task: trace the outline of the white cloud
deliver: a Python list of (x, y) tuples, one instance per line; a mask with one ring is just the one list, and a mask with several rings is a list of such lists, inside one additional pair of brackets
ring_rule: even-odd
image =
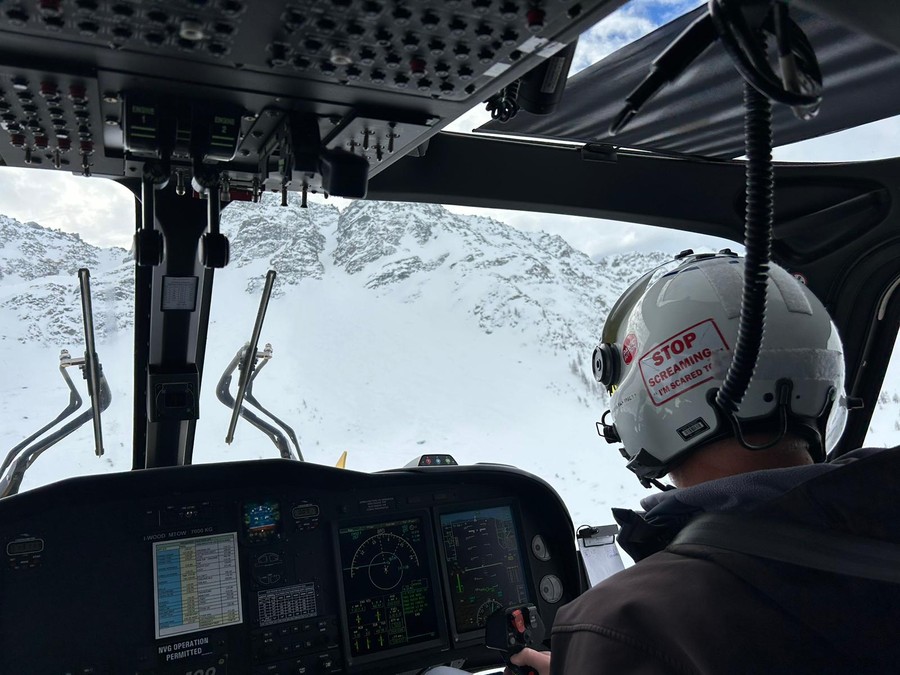
[(58, 171), (1, 167), (0, 172), (0, 212), (24, 222), (33, 221), (45, 226), (79, 234), (87, 241), (97, 245), (130, 248), (134, 229), (134, 200), (131, 192), (124, 187), (110, 180), (94, 177), (89, 179)]
[(576, 51), (570, 74), (574, 74), (601, 60), (615, 51), (652, 31), (656, 26), (649, 17), (626, 12), (620, 9), (581, 35)]
[(840, 162), (861, 161), (892, 158), (900, 154), (900, 116), (878, 121), (825, 136), (779, 147), (774, 150), (773, 157), (778, 161), (801, 162)]
[(607, 255), (632, 251), (650, 252), (654, 251), (675, 252), (688, 248), (699, 250), (716, 250), (727, 247), (734, 248), (735, 244), (728, 240), (665, 228), (601, 219), (532, 212), (455, 206), (447, 206), (452, 212), (482, 215), (492, 217), (524, 231), (536, 232), (541, 231), (559, 235), (573, 247), (595, 258)]
[(633, 0), (610, 15), (581, 35), (570, 74), (574, 74), (601, 60), (615, 51), (646, 35), (659, 26), (668, 22), (703, 3), (696, 0)]

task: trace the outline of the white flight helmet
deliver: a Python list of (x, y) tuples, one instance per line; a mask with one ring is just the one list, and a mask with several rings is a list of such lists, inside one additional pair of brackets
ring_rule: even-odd
[[(598, 427), (609, 442), (622, 442), (629, 467), (647, 485), (664, 475), (691, 451), (714, 440), (734, 436), (750, 449), (770, 447), (788, 432), (807, 439), (814, 459), (822, 462), (841, 436), (846, 420), (846, 399), (844, 395), (844, 362), (840, 337), (825, 308), (809, 289), (781, 267), (770, 264), (764, 335), (756, 368), (744, 399), (733, 417), (720, 410), (713, 401), (729, 366), (738, 331), (744, 260), (727, 250), (718, 254), (689, 255), (655, 269), (635, 282), (619, 299), (610, 314), (592, 359), (594, 374), (611, 395), (610, 407)], [(745, 439), (754, 432), (755, 446)]]

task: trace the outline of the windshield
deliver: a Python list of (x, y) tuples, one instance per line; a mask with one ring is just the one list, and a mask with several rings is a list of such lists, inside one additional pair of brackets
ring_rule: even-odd
[[(684, 248), (710, 250), (730, 243), (644, 226), (617, 224), (618, 238), (596, 221), (511, 213), (382, 202), (314, 202), (305, 210), (293, 195), (285, 208), (276, 195), (266, 195), (260, 204), (233, 203), (223, 211), (222, 228), (232, 242), (232, 264), (216, 274), (194, 463), (278, 457), (278, 450), (266, 436), (241, 419), (231, 446), (224, 442), (231, 411), (215, 399), (216, 384), (252, 331), (267, 269), (279, 272), (258, 347), (271, 344), (273, 357), (254, 382), (256, 400), (296, 431), (305, 460), (333, 466), (346, 450), (348, 470), (373, 471), (397, 468), (424, 454), (450, 454), (460, 463), (495, 462), (515, 465), (547, 479), (561, 494), (576, 522), (606, 522), (611, 505), (635, 506), (647, 493), (627, 471), (615, 447), (598, 438), (594, 425), (606, 408), (606, 396), (591, 374), (589, 357), (610, 307), (633, 279)], [(103, 418), (106, 455), (96, 459), (89, 423), (42, 456), (26, 476), (23, 490), (70, 476), (131, 468), (133, 340), (133, 262), (127, 250), (78, 236), (2, 217), (3, 249), (2, 305), (4, 318), (0, 348), (12, 375), (2, 380), (3, 444), (6, 451), (61, 412), (69, 394), (57, 370), (61, 348), (79, 357), (85, 351), (76, 273), (81, 265), (91, 268), (98, 352), (114, 398)], [(113, 200), (125, 189), (99, 179)], [(73, 379), (88, 402), (80, 372), (72, 369)], [(238, 389), (235, 370), (230, 393)]]
[[(571, 235), (571, 220), (524, 213), (508, 223), (503, 212), (470, 213), (441, 206), (371, 202), (317, 202), (304, 209), (293, 195), (285, 208), (276, 195), (266, 195), (260, 204), (234, 203), (223, 210), (222, 228), (231, 241), (232, 263), (216, 274), (194, 462), (278, 457), (278, 451), (266, 436), (241, 419), (231, 446), (224, 442), (231, 412), (214, 396), (217, 382), (251, 334), (267, 269), (279, 272), (259, 345), (272, 344), (273, 358), (255, 380), (253, 393), (259, 402), (296, 431), (306, 461), (334, 465), (347, 450), (347, 468), (366, 472), (397, 468), (423, 454), (451, 454), (459, 463), (496, 462), (519, 466), (551, 481), (580, 523), (608, 518), (609, 505), (634, 504), (646, 493), (624, 469), (617, 451), (598, 437), (594, 426), (605, 408), (605, 397), (590, 372), (590, 355), (609, 307), (635, 276), (698, 239), (644, 227), (640, 247), (602, 233), (570, 243), (552, 230)], [(84, 339), (76, 273), (79, 267), (90, 268), (98, 351), (114, 399), (102, 417), (106, 454), (97, 460), (89, 423), (42, 456), (26, 474), (23, 490), (69, 476), (131, 468), (133, 353), (133, 261), (126, 247), (131, 231), (125, 226), (133, 206), (118, 211), (121, 222), (100, 238), (86, 218), (79, 235), (3, 217), (3, 332), (0, 348), (13, 373), (2, 381), (4, 453), (56, 416), (68, 402), (68, 391), (58, 371), (60, 349), (83, 356)], [(103, 186), (109, 204), (131, 200), (124, 188), (108, 181), (71, 178), (75, 183)], [(79, 368), (70, 373), (89, 406)], [(6, 169), (1, 174), (17, 181), (21, 173)], [(706, 248), (728, 243), (707, 239)]]

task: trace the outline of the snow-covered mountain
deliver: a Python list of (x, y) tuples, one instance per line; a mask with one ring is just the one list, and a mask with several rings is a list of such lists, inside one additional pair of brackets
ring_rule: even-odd
[(133, 311), (132, 262), (126, 251), (114, 248), (101, 249), (82, 241), (78, 235), (44, 228), (33, 222), (23, 223), (0, 214), (0, 309), (3, 319), (0, 341), (31, 342), (48, 345), (83, 337), (81, 305), (77, 274), (79, 268), (88, 268), (92, 273), (91, 285), (96, 309), (95, 333), (99, 339), (130, 328)]
[[(355, 202), (343, 209), (312, 203), (308, 209), (269, 196), (259, 204), (234, 203), (223, 211), (222, 228), (231, 240), (232, 264), (216, 273), (195, 462), (277, 456), (267, 438), (242, 421), (232, 446), (223, 443), (230, 412), (214, 399), (214, 384), (251, 331), (266, 270), (279, 273), (261, 341), (273, 344), (275, 358), (257, 379), (254, 392), (259, 400), (298, 431), (306, 460), (332, 464), (344, 450), (349, 450), (348, 468), (367, 471), (397, 467), (423, 452), (451, 452), (461, 463), (498, 462), (516, 465), (546, 478), (563, 496), (577, 522), (607, 523), (610, 505), (634, 505), (646, 492), (623, 466), (618, 451), (597, 437), (594, 424), (605, 409), (605, 396), (590, 374), (590, 355), (611, 304), (636, 276), (670, 258), (671, 254), (621, 255), (593, 261), (557, 236), (519, 231), (490, 218), (456, 215), (436, 205)], [(55, 416), (66, 405), (67, 392), (55, 371), (60, 348), (83, 352), (77, 268), (91, 268), (99, 353), (115, 399), (103, 419), (108, 454), (100, 461), (93, 456), (90, 430), (87, 426), (41, 457), (27, 475), (26, 488), (75, 474), (131, 468), (133, 263), (124, 249), (98, 249), (71, 235), (0, 217), (0, 355), (9, 375), (0, 382), (0, 450), (4, 451)]]

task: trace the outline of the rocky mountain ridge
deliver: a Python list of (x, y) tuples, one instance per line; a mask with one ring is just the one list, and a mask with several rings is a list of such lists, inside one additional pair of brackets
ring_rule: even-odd
[(95, 311), (95, 334), (99, 340), (132, 326), (133, 304), (133, 262), (128, 252), (118, 248), (99, 248), (84, 241), (76, 234), (45, 228), (33, 222), (24, 223), (0, 214), (0, 310), (5, 318), (0, 340), (26, 343), (70, 345), (73, 340), (83, 339), (81, 303), (77, 274), (80, 267), (91, 270), (92, 295)]
[[(303, 209), (295, 198), (285, 207), (269, 195), (259, 204), (234, 203), (223, 211), (222, 229), (231, 239), (232, 261), (217, 277), (246, 277), (245, 290), (254, 294), (261, 288), (263, 276), (257, 269), (272, 268), (279, 272), (275, 295), (283, 295), (306, 279), (326, 282), (333, 278), (368, 289), (379, 297), (393, 296), (407, 303), (419, 302), (426, 295), (451, 295), (487, 334), (506, 329), (540, 335), (541, 343), (558, 352), (585, 348), (595, 337), (611, 302), (640, 270), (652, 267), (668, 256), (662, 254), (594, 261), (555, 235), (523, 232), (487, 217), (457, 215), (438, 205), (355, 202), (343, 209), (315, 203)], [(91, 268), (99, 339), (130, 326), (133, 297), (131, 257), (122, 249), (101, 249), (84, 242), (77, 236), (0, 216), (0, 307), (13, 313), (4, 338), (50, 344), (73, 339), (81, 330), (76, 272), (79, 267)]]

